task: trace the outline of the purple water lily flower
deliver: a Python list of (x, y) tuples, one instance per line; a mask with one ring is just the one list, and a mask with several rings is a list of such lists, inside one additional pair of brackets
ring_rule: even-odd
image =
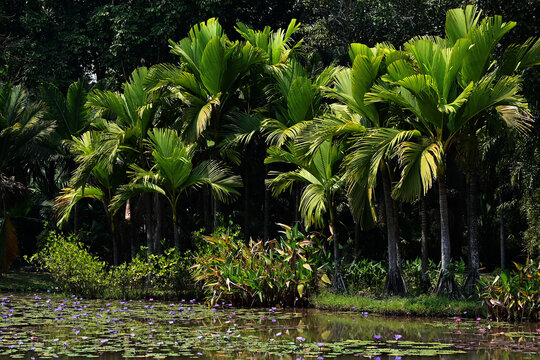
[(373, 338), (377, 339), (375, 340), (380, 340), (381, 339), (381, 335), (374, 335)]
[(398, 340), (402, 338), (402, 335), (397, 334), (395, 335), (394, 336), (395, 340)]

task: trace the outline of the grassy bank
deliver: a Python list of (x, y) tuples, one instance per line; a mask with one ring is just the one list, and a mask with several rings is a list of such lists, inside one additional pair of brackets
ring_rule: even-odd
[(345, 310), (366, 311), (372, 313), (391, 315), (416, 316), (441, 317), (450, 316), (471, 317), (486, 316), (480, 300), (457, 301), (442, 297), (438, 297), (431, 295), (426, 295), (415, 297), (396, 297), (374, 298), (358, 295), (341, 295), (328, 292), (321, 292), (312, 298), (311, 303), (317, 308), (331, 310)]
[(45, 273), (27, 272), (18, 271), (20, 272), (11, 272), (4, 274), (0, 277), (0, 292), (37, 292), (56, 291), (58, 290), (57, 286), (51, 276)]

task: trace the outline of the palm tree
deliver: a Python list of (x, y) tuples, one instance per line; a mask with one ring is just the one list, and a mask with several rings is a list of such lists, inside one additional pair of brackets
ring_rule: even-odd
[[(273, 146), (268, 149), (269, 155), (265, 161), (267, 164), (279, 162), (295, 165), (297, 169), (287, 172), (270, 172), (271, 179), (267, 180), (268, 186), (276, 196), (291, 188), (294, 184), (298, 182), (304, 185), (301, 196), (300, 205), (300, 212), (306, 227), (315, 226), (321, 228), (327, 222), (334, 246), (334, 262), (335, 272), (333, 282), (334, 289), (338, 291), (345, 290), (340, 268), (339, 245), (337, 210), (344, 182), (343, 175), (338, 172), (344, 153), (341, 144), (332, 144), (332, 140), (330, 139), (321, 144), (313, 154), (307, 158), (296, 150), (290, 142), (286, 150), (278, 146)], [(329, 220), (324, 221), (327, 215)]]
[(373, 207), (374, 192), (379, 177), (383, 185), (388, 246), (389, 270), (386, 282), (386, 288), (389, 293), (405, 294), (407, 290), (398, 259), (398, 251), (397, 247), (399, 236), (397, 217), (392, 191), (393, 166), (392, 161), (396, 145), (412, 136), (412, 132), (395, 129), (396, 125), (391, 116), (391, 110), (386, 106), (365, 101), (365, 96), (386, 72), (388, 66), (405, 57), (404, 53), (394, 50), (389, 44), (379, 44), (372, 48), (356, 43), (351, 45), (349, 52), (353, 66), (341, 70), (336, 74), (334, 87), (328, 90), (328, 96), (337, 99), (340, 104), (333, 106), (334, 114), (324, 117), (316, 124), (318, 128), (316, 132), (319, 139), (311, 145), (314, 146), (330, 136), (344, 135), (348, 138), (347, 142), (352, 145), (345, 160), (346, 175), (351, 209), (356, 220), (366, 225), (372, 223), (375, 217)]
[(50, 122), (43, 120), (43, 104), (39, 102), (34, 103), (29, 101), (27, 92), (19, 85), (14, 86), (8, 82), (0, 86), (0, 199), (1, 203), (0, 224), (0, 273), (7, 270), (17, 255), (18, 251), (16, 230), (12, 221), (15, 214), (15, 205), (25, 201), (27, 197), (26, 185), (22, 183), (27, 181), (27, 174), (20, 170), (29, 168), (47, 158), (49, 154), (46, 144), (54, 130), (54, 126)]
[[(149, 168), (145, 146), (148, 130), (165, 121), (161, 113), (161, 101), (160, 94), (149, 89), (145, 86), (150, 80), (150, 74), (148, 68), (142, 67), (133, 71), (129, 80), (123, 84), (121, 92), (104, 91), (97, 89), (88, 94), (88, 106), (95, 111), (95, 116), (92, 126), (100, 132), (101, 142), (92, 152), (78, 157), (78, 166), (71, 180), (73, 188), (84, 187), (96, 166), (103, 167), (108, 173), (112, 173), (114, 169), (127, 171), (129, 164), (135, 164), (143, 168)], [(154, 244), (160, 241), (155, 225), (160, 221), (154, 221), (158, 211), (151, 211), (151, 198), (147, 195), (144, 199), (144, 216), (147, 245), (149, 254), (153, 253)], [(130, 210), (133, 211), (133, 204), (129, 204)]]
[[(368, 97), (371, 102), (386, 101), (396, 103), (414, 114), (416, 121), (410, 121), (411, 125), (422, 134), (413, 141), (403, 143), (398, 153), (403, 168), (401, 178), (394, 191), (394, 195), (405, 200), (416, 200), (431, 187), (434, 179), (438, 180), (441, 230), (441, 270), (437, 287), (438, 294), (458, 295), (460, 291), (449, 269), (451, 255), (448, 216), (446, 173), (446, 155), (460, 133), (484, 111), (502, 106), (498, 110), (508, 114), (515, 110), (518, 115), (522, 111), (527, 112), (526, 103), (518, 94), (520, 87), (520, 79), (516, 76), (494, 77), (492, 73), (486, 73), (483, 65), (489, 57), (491, 47), (473, 36), (458, 37), (461, 30), (476, 28), (470, 34), (484, 31), (489, 32), (492, 39), (498, 39), (514, 25), (502, 23), (499, 17), (485, 19), (478, 25), (478, 16), (474, 8), (468, 7), (458, 16), (460, 9), (448, 12), (446, 27), (447, 38), (418, 37), (405, 44), (405, 48), (411, 57), (412, 62), (404, 59), (395, 62), (389, 66), (385, 84), (376, 85)], [(523, 125), (518, 116), (512, 117), (518, 127)]]
[[(88, 92), (88, 86), (82, 79), (70, 85), (65, 96), (57, 87), (51, 84), (42, 87), (41, 91), (41, 95), (47, 107), (44, 117), (47, 120), (55, 124), (55, 130), (51, 140), (51, 145), (55, 151), (55, 156), (49, 159), (47, 167), (43, 166), (44, 173), (42, 182), (49, 190), (49, 194), (56, 194), (58, 190), (55, 178), (55, 173), (60, 173), (60, 182), (65, 182), (65, 175), (70, 176), (75, 169), (76, 165), (69, 150), (69, 144), (73, 137), (77, 137), (89, 129), (92, 118), (92, 113), (90, 108), (86, 106), (86, 99)], [(74, 232), (77, 233), (78, 229), (78, 206), (75, 204), (74, 213)]]
[[(122, 170), (118, 167), (109, 168), (103, 161), (94, 165), (90, 176), (84, 185), (64, 188), (59, 196), (56, 198), (54, 207), (56, 211), (57, 223), (60, 228), (68, 221), (72, 211), (76, 208), (79, 201), (86, 199), (97, 200), (102, 204), (111, 233), (111, 240), (113, 252), (113, 261), (114, 265), (118, 265), (118, 243), (115, 219), (114, 214), (109, 210), (109, 206), (114, 195), (117, 189), (123, 181)], [(75, 157), (75, 162), (80, 163), (86, 156), (93, 156), (103, 141), (102, 133), (95, 131), (87, 131), (77, 138), (74, 137), (70, 144), (70, 151)]]
[(203, 162), (196, 166), (192, 165), (196, 144), (185, 145), (174, 129), (156, 129), (149, 132), (147, 144), (147, 151), (151, 154), (150, 159), (152, 166), (148, 171), (135, 164), (130, 165), (131, 170), (132, 182), (121, 186), (112, 200), (110, 208), (114, 214), (127, 200), (139, 194), (152, 192), (157, 193), (165, 197), (171, 206), (175, 249), (180, 250), (180, 242), (178, 231), (178, 224), (177, 209), (180, 198), (186, 191), (199, 189), (203, 186), (208, 185), (217, 199), (224, 201), (239, 193), (235, 189), (241, 185), (238, 177), (231, 174), (229, 170), (218, 162), (212, 160)]

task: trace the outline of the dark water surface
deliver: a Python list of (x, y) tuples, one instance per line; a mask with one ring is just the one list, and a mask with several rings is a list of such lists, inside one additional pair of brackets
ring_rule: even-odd
[(74, 297), (62, 298), (57, 295), (43, 294), (28, 296), (0, 294), (0, 359), (43, 359), (47, 358), (82, 359), (93, 357), (102, 359), (147, 358), (190, 359), (348, 359), (370, 358), (376, 360), (440, 359), (459, 360), (469, 359), (504, 360), (540, 359), (540, 323), (507, 324), (493, 322), (488, 319), (469, 319), (465, 314), (460, 318), (438, 319), (382, 317), (353, 310), (346, 312), (333, 312), (310, 309), (239, 309), (223, 303), (211, 309), (192, 300), (177, 302), (160, 302), (151, 300), (117, 301), (87, 300)]

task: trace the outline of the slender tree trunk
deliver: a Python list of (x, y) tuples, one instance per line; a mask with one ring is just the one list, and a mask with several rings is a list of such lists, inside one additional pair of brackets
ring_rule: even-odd
[(173, 220), (173, 230), (174, 244), (176, 251), (180, 251), (180, 247), (181, 245), (180, 241), (178, 225), (175, 217)]
[(219, 203), (217, 199), (214, 195), (211, 195), (212, 201), (212, 217), (213, 221), (212, 226), (213, 227), (212, 232), (216, 231), (219, 226), (218, 211), (219, 213)]
[(420, 200), (421, 226), (421, 272), (422, 270), (421, 279), (421, 286), (423, 292), (428, 292), (431, 286), (428, 274), (428, 250), (427, 246), (428, 242), (428, 226), (427, 205), (427, 201), (424, 195)]
[(145, 225), (146, 240), (148, 259), (150, 258), (150, 255), (154, 254), (152, 230), (153, 228), (151, 212), (151, 194), (143, 194), (144, 198), (144, 205), (145, 211), (144, 215)]
[(462, 297), (453, 275), (450, 271), (451, 251), (451, 246), (449, 232), (449, 223), (447, 195), (446, 177), (444, 173), (438, 175), (439, 193), (440, 221), (441, 235), (441, 268), (437, 285), (437, 294), (452, 297)]
[(339, 239), (338, 232), (336, 226), (336, 218), (334, 205), (332, 199), (329, 202), (329, 228), (332, 238), (333, 242), (334, 262), (334, 268), (333, 287), (335, 292), (345, 292), (346, 290), (344, 282), (342, 277), (341, 270), (341, 258), (339, 252)]
[(134, 228), (134, 221), (132, 217), (131, 202), (132, 201), (128, 199), (126, 203), (125, 211), (124, 216), (125, 221), (127, 230), (127, 234), (129, 238), (130, 246), (131, 259), (135, 259), (137, 250), (136, 247), (136, 242)]
[(354, 257), (356, 260), (359, 256), (360, 240), (360, 223), (357, 221), (355, 221), (354, 226)]
[(467, 279), (465, 285), (465, 289), (467, 293), (473, 293), (476, 289), (480, 275), (479, 274), (479, 263), (478, 240), (478, 209), (477, 202), (478, 180), (476, 172), (472, 170), (469, 177), (468, 192), (467, 196), (469, 212), (469, 259)]
[(500, 243), (499, 241), (500, 251), (500, 265), (501, 269), (505, 269), (506, 260), (505, 259), (505, 241), (504, 226), (504, 222), (503, 213), (502, 210), (499, 214), (499, 237)]
[(108, 209), (107, 205), (103, 202), (103, 206), (107, 217), (111, 232), (111, 238), (113, 254), (113, 265), (116, 266), (118, 265), (118, 251), (117, 240), (116, 236), (117, 236), (115, 227), (114, 216), (112, 216)]
[[(270, 211), (269, 207), (270, 201), (270, 196), (269, 191), (266, 186), (265, 184), (264, 186), (264, 195), (263, 216), (263, 240), (265, 241), (269, 241), (269, 228), (270, 224), (269, 215)], [(267, 178), (268, 171), (268, 167), (266, 164), (265, 166), (265, 178)]]
[(244, 194), (243, 205), (244, 209), (243, 224), (243, 230), (246, 242), (249, 238), (250, 236), (249, 227), (250, 219), (251, 213), (250, 215), (249, 198), (249, 192), (247, 171), (247, 167), (245, 165), (244, 168), (244, 174), (243, 178)]
[(382, 165), (381, 171), (382, 175), (384, 197), (385, 203), (385, 211), (387, 231), (387, 243), (389, 267), (385, 285), (386, 291), (390, 294), (406, 294), (407, 288), (398, 262), (397, 249), (397, 227), (396, 218), (394, 215), (393, 200), (391, 196), (391, 186), (388, 171), (386, 165)]
[(76, 203), (74, 205), (74, 234), (77, 235), (79, 230), (79, 205), (80, 204)]
[(153, 201), (154, 213), (155, 223), (153, 236), (154, 250), (155, 254), (161, 254), (162, 252), (161, 240), (162, 236), (162, 203), (160, 198), (160, 194), (154, 192), (153, 197)]

